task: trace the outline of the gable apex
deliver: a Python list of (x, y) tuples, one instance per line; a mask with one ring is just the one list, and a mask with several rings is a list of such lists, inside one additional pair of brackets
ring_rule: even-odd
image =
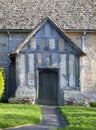
[(18, 54), (20, 51), (28, 42), (42, 27), (48, 22), (62, 37), (63, 38), (67, 41), (68, 41), (69, 45), (80, 55), (85, 55), (85, 53), (81, 50), (83, 49), (81, 49), (71, 41), (68, 37), (69, 36), (65, 36), (67, 35), (59, 28), (58, 27), (47, 15), (34, 29), (24, 40), (24, 41), (20, 43), (17, 47), (14, 52), (10, 53), (13, 54)]

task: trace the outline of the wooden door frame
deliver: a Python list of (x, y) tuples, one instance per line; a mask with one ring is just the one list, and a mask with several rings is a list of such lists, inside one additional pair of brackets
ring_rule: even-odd
[(57, 87), (58, 90), (57, 97), (58, 95), (57, 100), (58, 98), (57, 102), (59, 105), (59, 85), (60, 87), (59, 82), (59, 68), (53, 68), (55, 67), (48, 68), (44, 68), (40, 67), (42, 68), (38, 68), (38, 72), (37, 85), (37, 102), (38, 104), (39, 94), (39, 72), (42, 71), (46, 70), (53, 71), (57, 73), (57, 78), (58, 82)]

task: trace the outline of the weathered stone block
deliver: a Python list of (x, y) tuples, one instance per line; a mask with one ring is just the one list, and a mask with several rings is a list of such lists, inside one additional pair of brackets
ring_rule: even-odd
[(26, 98), (30, 99), (35, 102), (35, 91), (34, 86), (30, 86), (32, 87), (28, 86), (30, 87), (26, 86), (20, 87), (20, 85), (16, 91), (16, 95), (15, 95), (17, 100), (17, 98), (20, 99)]
[(68, 90), (64, 90), (64, 94), (63, 92), (64, 96), (64, 105), (78, 105), (85, 106), (89, 107), (91, 105), (89, 105), (87, 97), (84, 96), (81, 92), (77, 91), (74, 91), (70, 90), (72, 91)]
[(9, 98), (8, 102), (12, 104), (16, 103), (19, 104), (34, 104), (34, 100), (27, 97), (22, 98), (18, 98), (14, 97), (16, 98)]

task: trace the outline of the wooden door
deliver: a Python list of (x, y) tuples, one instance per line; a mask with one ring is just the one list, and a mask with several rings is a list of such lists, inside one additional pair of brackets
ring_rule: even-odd
[(58, 77), (57, 72), (49, 70), (42, 70), (44, 71), (40, 71), (39, 74), (39, 104), (56, 105), (57, 105), (58, 99)]

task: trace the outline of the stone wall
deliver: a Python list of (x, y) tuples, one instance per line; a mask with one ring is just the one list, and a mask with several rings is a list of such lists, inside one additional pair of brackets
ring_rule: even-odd
[(94, 0), (78, 0), (80, 1), (74, 0), (34, 0), (0, 0), (0, 29), (33, 29), (44, 17), (48, 16), (52, 18), (60, 28), (65, 29), (96, 29), (96, 14), (95, 16), (96, 10), (96, 1)]
[(82, 106), (90, 107), (87, 97), (84, 96), (81, 92), (77, 91), (72, 91), (64, 90), (63, 92), (64, 98), (64, 102), (63, 100), (64, 105), (79, 106), (77, 105)]
[[(14, 76), (11, 77), (9, 82), (9, 78), (10, 72), (9, 73), (10, 69), (10, 66), (12, 62), (9, 55), (10, 53), (11, 52), (15, 49), (18, 44), (25, 38), (28, 33), (23, 33), (17, 32), (19, 33), (13, 32), (9, 32), (8, 30), (4, 32), (0, 32), (0, 64), (3, 68), (4, 66), (4, 71), (6, 76), (5, 91), (4, 100), (7, 100), (10, 96), (10, 91), (12, 91), (14, 87), (12, 83), (11, 85), (12, 79), (13, 81)], [(10, 83), (11, 89), (9, 86)]]
[(87, 55), (83, 60), (83, 62), (84, 70), (82, 75), (84, 75), (83, 86), (83, 93), (85, 93), (85, 95), (89, 96), (90, 100), (94, 100), (92, 99), (96, 100), (96, 53), (95, 55), (96, 51), (96, 33), (88, 33), (86, 36), (86, 40), (84, 49)]
[(86, 35), (84, 39), (84, 43), (83, 48), (82, 47), (82, 37), (83, 33), (70, 32), (68, 33), (67, 31), (67, 34), (77, 45), (83, 49), (83, 50), (86, 54), (86, 56), (82, 57), (81, 56), (80, 63), (80, 83), (81, 91), (84, 95), (88, 97), (90, 101), (96, 101), (96, 53), (95, 55), (96, 51), (96, 33), (86, 33)]
[[(82, 57), (81, 56), (80, 63), (80, 89), (83, 95), (87, 96), (88, 97), (90, 101), (95, 100), (96, 100), (96, 67), (96, 59), (95, 55), (96, 49), (95, 43), (96, 45), (96, 33), (91, 33), (93, 32), (88, 33), (88, 31), (85, 38), (85, 43), (83, 49), (83, 50), (86, 54), (86, 56)], [(9, 81), (8, 81), (7, 77), (8, 79), (9, 66), (11, 62), (9, 56), (8, 58), (8, 54), (10, 50), (10, 47), (8, 51), (8, 47), (10, 43), (11, 46), (12, 44), (13, 46), (14, 40), (15, 42), (14, 46), (14, 49), (17, 44), (17, 42), (21, 41), (26, 35), (27, 34), (21, 33), (17, 34), (17, 33), (12, 34), (11, 38), (10, 36), (9, 38), (7, 33), (0, 33), (0, 64), (5, 67), (6, 73), (6, 85), (7, 85)], [(82, 38), (83, 32), (66, 32), (67, 35), (71, 38), (73, 42), (79, 46), (81, 49), (82, 47)], [(31, 43), (32, 48), (36, 49), (36, 39), (32, 39), (31, 41), (32, 45)], [(38, 54), (38, 64), (41, 65), (42, 63), (40, 59), (42, 59), (41, 54), (42, 53)], [(28, 80), (29, 85), (33, 83), (35, 83), (30, 79), (30, 75), (33, 75), (33, 73), (29, 73), (28, 75), (29, 81)], [(50, 45), (50, 48), (54, 49), (54, 39), (51, 39), (50, 42), (51, 45), (52, 42), (52, 46)], [(64, 57), (64, 55), (61, 56), (62, 62), (61, 60), (63, 66), (65, 66), (65, 63), (63, 63)], [(6, 88), (6, 98), (8, 98), (8, 89), (10, 88)], [(65, 83), (65, 79), (59, 82), (62, 84)], [(66, 70), (62, 69), (61, 72), (65, 71), (64, 72), (64, 74)], [(17, 40), (15, 41), (16, 40), (15, 39), (17, 36)], [(60, 47), (61, 49), (62, 44), (61, 44)], [(62, 40), (61, 40), (60, 44), (61, 43), (62, 43)], [(22, 75), (20, 78), (22, 79)], [(52, 65), (55, 66), (55, 65), (56, 64)], [(20, 34), (20, 36), (18, 35)], [(60, 74), (61, 76), (61, 73)], [(22, 83), (22, 80), (21, 81)]]

